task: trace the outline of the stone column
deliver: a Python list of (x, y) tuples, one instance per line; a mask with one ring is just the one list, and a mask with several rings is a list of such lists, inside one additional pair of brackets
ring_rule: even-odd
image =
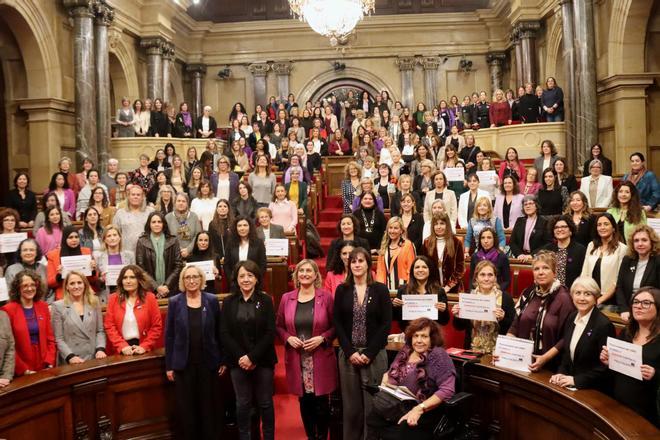
[(163, 102), (168, 103), (171, 98), (169, 95), (171, 78), (170, 73), (171, 66), (174, 61), (175, 55), (175, 46), (171, 43), (166, 43), (163, 50), (162, 63), (162, 84), (163, 82), (162, 91), (163, 89), (162, 98)]
[(577, 66), (576, 83), (579, 115), (576, 119), (576, 129), (577, 137), (576, 141), (577, 157), (579, 161), (586, 160), (592, 145), (598, 141), (598, 102), (596, 78), (596, 63), (594, 17), (593, 0), (573, 0), (573, 6), (575, 38), (574, 37)]
[(540, 30), (540, 23), (536, 21), (522, 21), (515, 26), (520, 40), (522, 63), (522, 70), (523, 82), (530, 82), (533, 84), (538, 84), (537, 73), (537, 60), (535, 44), (536, 33)]
[(268, 71), (270, 67), (268, 63), (253, 63), (248, 66), (248, 69), (253, 76), (254, 104), (253, 108), (258, 104), (265, 105), (267, 104), (266, 81), (266, 76)]
[(97, 151), (99, 163), (98, 166), (103, 174), (106, 172), (107, 161), (110, 157), (109, 142), (111, 135), (110, 87), (109, 62), (108, 29), (114, 18), (114, 9), (103, 3), (97, 3), (95, 7), (96, 17), (94, 29), (95, 33), (96, 65), (96, 82), (97, 86), (96, 101)]
[(195, 118), (201, 115), (203, 110), (203, 79), (207, 70), (207, 66), (203, 64), (190, 64), (186, 66), (186, 71), (191, 74), (192, 82), (193, 101), (191, 110)]
[(424, 70), (425, 90), (425, 100), (427, 108), (429, 109), (437, 105), (438, 96), (437, 92), (438, 72), (438, 68), (441, 61), (439, 57), (424, 57), (422, 60), (422, 65)]
[(586, 159), (579, 156), (576, 150), (576, 116), (579, 111), (576, 97), (575, 58), (574, 41), (575, 37), (574, 30), (573, 7), (572, 0), (559, 0), (559, 11), (562, 21), (562, 31), (563, 51), (565, 82), (562, 86), (564, 93), (564, 104), (566, 141), (566, 154), (568, 162), (573, 170), (578, 170)]
[[(292, 69), (292, 62), (276, 62), (271, 65), (271, 70), (276, 73), (277, 77), (277, 87), (279, 98), (286, 99), (286, 98), (290, 92), (290, 87), (289, 83), (290, 73)], [(267, 102), (262, 103), (266, 104)]]
[(401, 80), (402, 104), (406, 107), (413, 108), (414, 104), (413, 77), (414, 68), (417, 62), (416, 57), (398, 57), (395, 62), (399, 68), (401, 76)]
[(512, 32), (511, 40), (514, 46), (514, 54), (516, 62), (516, 87), (524, 86), (523, 63), (522, 52), (522, 48), (521, 43), (518, 32), (514, 29), (513, 34)]
[(158, 98), (162, 99), (163, 93), (163, 70), (162, 63), (163, 49), (166, 43), (161, 37), (149, 37), (147, 38), (143, 38), (140, 43), (141, 47), (146, 48), (147, 58), (147, 97), (153, 99)]
[(503, 89), (502, 79), (503, 71), (503, 66), (506, 59), (506, 54), (502, 52), (495, 52), (487, 54), (486, 59), (489, 66), (490, 79), (491, 85), (491, 97), (496, 89)]
[(73, 53), (75, 89), (76, 141), (76, 159), (77, 165), (81, 165), (83, 159), (90, 158), (94, 163), (98, 163), (97, 150), (96, 97), (94, 55), (94, 32), (93, 27), (94, 11), (93, 7), (95, 0), (63, 0), (63, 4), (68, 10), (74, 21), (73, 32)]

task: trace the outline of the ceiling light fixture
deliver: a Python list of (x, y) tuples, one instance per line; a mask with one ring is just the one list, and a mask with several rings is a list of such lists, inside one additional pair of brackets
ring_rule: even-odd
[(364, 16), (369, 15), (375, 11), (375, 0), (288, 0), (291, 10), (292, 15), (302, 21), (307, 22), (312, 29), (321, 35), (328, 37), (332, 46), (336, 46), (341, 40), (345, 40)]

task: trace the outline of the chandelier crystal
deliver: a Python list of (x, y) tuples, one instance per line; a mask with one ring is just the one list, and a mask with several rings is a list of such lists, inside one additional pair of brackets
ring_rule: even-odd
[(358, 23), (365, 15), (370, 15), (375, 9), (375, 0), (288, 0), (291, 9), (292, 15), (302, 21), (306, 21), (313, 30), (318, 33), (329, 38), (332, 46), (336, 46), (339, 41), (345, 40), (347, 36), (351, 33)]

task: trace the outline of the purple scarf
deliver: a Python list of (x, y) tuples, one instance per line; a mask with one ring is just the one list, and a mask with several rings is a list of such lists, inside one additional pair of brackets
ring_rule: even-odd
[(491, 262), (496, 265), (496, 264), (499, 254), (498, 250), (495, 246), (488, 251), (487, 252), (482, 248), (479, 249), (476, 255), (477, 261), (482, 261), (487, 260)]
[(192, 127), (192, 120), (191, 113), (189, 112), (181, 112), (183, 118), (184, 124), (187, 127)]
[[(439, 385), (443, 383), (449, 375), (454, 374), (455, 369), (452, 361), (450, 357), (446, 355), (442, 356), (440, 347), (435, 347), (434, 349), (420, 356), (421, 360), (415, 367), (416, 382), (419, 388), (415, 396), (420, 400), (425, 400), (435, 393)], [(407, 378), (407, 367), (408, 360), (413, 351), (412, 347), (406, 344), (397, 355), (392, 363), (388, 372), (389, 378), (399, 385)], [(429, 368), (440, 373), (438, 378), (431, 379), (428, 372)]]

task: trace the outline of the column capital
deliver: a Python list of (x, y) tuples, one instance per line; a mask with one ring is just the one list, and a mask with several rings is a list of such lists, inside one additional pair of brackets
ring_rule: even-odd
[(201, 76), (205, 75), (207, 71), (207, 67), (205, 64), (197, 63), (195, 64), (187, 64), (185, 68), (186, 72), (194, 74)]
[(541, 23), (537, 21), (519, 21), (514, 27), (514, 33), (517, 34), (518, 38), (524, 39), (527, 38), (535, 38), (537, 34), (541, 27)]
[(441, 58), (439, 57), (424, 57), (421, 59), (421, 63), (424, 70), (437, 70), (441, 63)]
[(96, 18), (96, 24), (102, 26), (110, 26), (114, 20), (114, 16), (115, 12), (113, 8), (108, 5), (104, 3), (99, 2), (94, 5), (94, 10)]
[(165, 42), (163, 46), (163, 59), (172, 60), (175, 58), (175, 47), (173, 43), (169, 42)]
[(248, 69), (253, 76), (257, 77), (261, 77), (266, 76), (268, 71), (270, 68), (269, 64), (265, 63), (253, 63), (248, 66)]
[(407, 71), (414, 70), (415, 65), (417, 64), (417, 60), (416, 58), (411, 56), (412, 57), (397, 57), (396, 62), (397, 66), (398, 66), (400, 71)]
[(559, 0), (558, 3), (561, 7), (562, 6), (565, 4), (570, 4), (574, 1), (572, 0)]
[(293, 67), (293, 63), (289, 62), (276, 62), (271, 64), (271, 70), (277, 74), (278, 75), (289, 75)]
[(166, 42), (163, 38), (159, 37), (145, 37), (140, 40), (140, 46), (146, 49), (148, 55), (162, 55), (164, 47)]
[(503, 52), (491, 52), (486, 55), (486, 60), (489, 65), (499, 65), (503, 64), (506, 59), (506, 54)]
[(96, 3), (96, 0), (62, 0), (63, 6), (69, 10), (69, 14), (73, 17), (90, 18), (94, 16), (94, 7)]

